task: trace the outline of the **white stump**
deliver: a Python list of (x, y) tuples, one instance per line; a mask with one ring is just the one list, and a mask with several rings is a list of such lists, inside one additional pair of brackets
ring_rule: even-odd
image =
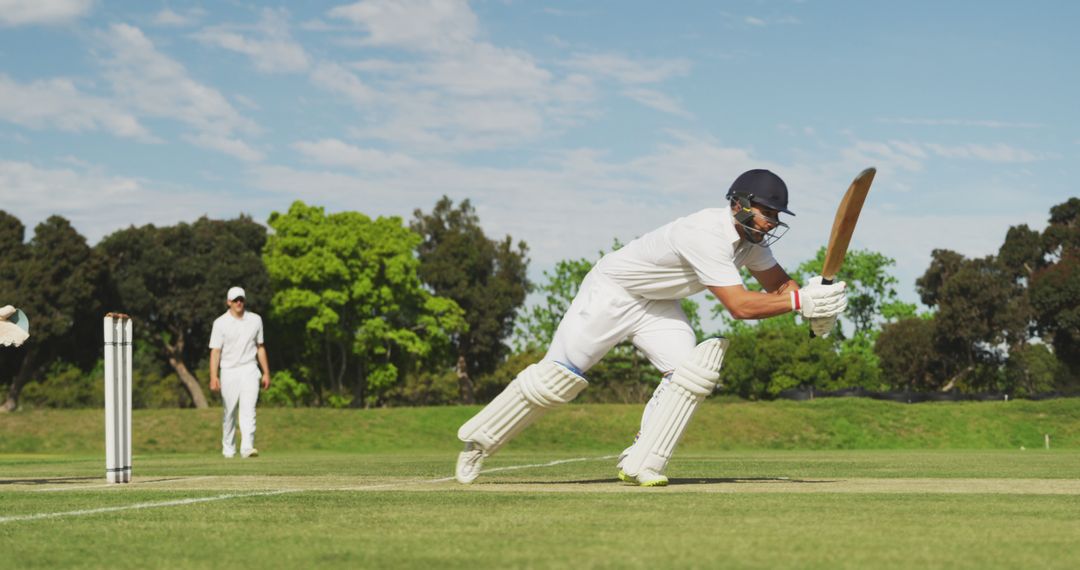
[(109, 483), (126, 483), (131, 481), (132, 467), (131, 434), (132, 388), (132, 321), (126, 314), (110, 313), (104, 317), (104, 342), (106, 477)]

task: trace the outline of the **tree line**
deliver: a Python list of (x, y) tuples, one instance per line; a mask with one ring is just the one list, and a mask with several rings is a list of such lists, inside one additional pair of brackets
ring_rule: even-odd
[[(428, 213), (417, 208), (410, 220), (351, 212), (332, 213), (298, 201), (261, 224), (244, 215), (232, 220), (201, 219), (169, 226), (134, 226), (116, 231), (92, 246), (60, 215), (36, 225), (31, 236), (18, 218), (0, 210), (0, 302), (21, 307), (31, 319), (32, 338), (19, 349), (0, 349), (0, 386), (7, 387), (0, 408), (98, 406), (101, 401), (101, 315), (122, 310), (136, 319), (135, 402), (138, 407), (206, 407), (217, 397), (207, 391), (208, 337), (212, 321), (225, 311), (224, 292), (237, 283), (247, 290), (250, 310), (263, 314), (274, 382), (262, 398), (265, 405), (354, 407), (472, 403), (489, 400), (525, 366), (539, 358), (594, 259), (567, 259), (544, 271), (539, 284), (528, 280), (528, 246), (508, 235), (494, 240), (484, 233), (472, 203), (442, 197)], [(1011, 227), (996, 255), (972, 259), (947, 249), (934, 250), (930, 265), (915, 285), (926, 311), (900, 301), (891, 257), (868, 250), (850, 252), (839, 277), (849, 283), (849, 307), (835, 335), (809, 340), (806, 326), (791, 314), (757, 322), (731, 320), (713, 297), (704, 298), (722, 330), (703, 331), (696, 300), (682, 302), (700, 339), (720, 333), (733, 340), (722, 371), (723, 392), (746, 398), (771, 398), (790, 388), (982, 392), (1003, 392), (1018, 396), (1080, 389), (1080, 198), (1051, 207), (1047, 228), (1040, 233), (1024, 225)], [(592, 370), (584, 401), (640, 402), (649, 396), (659, 373), (630, 345), (624, 343)], [(799, 282), (821, 271), (824, 249), (790, 271)], [(528, 293), (537, 292), (540, 301), (526, 308)]]

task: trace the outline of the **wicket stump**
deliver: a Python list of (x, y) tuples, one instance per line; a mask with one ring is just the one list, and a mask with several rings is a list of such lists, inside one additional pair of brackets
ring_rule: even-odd
[(131, 481), (132, 469), (131, 430), (132, 395), (132, 322), (130, 316), (119, 313), (108, 313), (104, 319), (105, 432), (106, 444), (106, 478), (109, 483), (126, 483)]

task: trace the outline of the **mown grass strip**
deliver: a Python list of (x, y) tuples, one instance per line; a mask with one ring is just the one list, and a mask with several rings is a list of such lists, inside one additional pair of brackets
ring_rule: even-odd
[[(1080, 399), (998, 402), (947, 402), (907, 404), (861, 399), (824, 399), (805, 402), (708, 401), (698, 412), (680, 447), (682, 451), (773, 449), (996, 449), (1043, 448), (1045, 435), (1049, 435), (1053, 449), (1080, 449)], [(450, 407), (356, 410), (263, 408), (259, 412), (258, 447), (280, 451), (320, 451), (362, 453), (451, 452), (457, 449), (456, 431), (479, 407)], [(558, 409), (522, 434), (513, 444), (515, 449), (605, 453), (627, 446), (637, 429), (641, 410), (640, 405), (580, 404)], [(103, 411), (99, 409), (78, 410), (32, 410), (0, 415), (0, 454), (95, 453), (103, 448)], [(220, 410), (135, 410), (132, 442), (136, 454), (216, 453), (220, 434)]]

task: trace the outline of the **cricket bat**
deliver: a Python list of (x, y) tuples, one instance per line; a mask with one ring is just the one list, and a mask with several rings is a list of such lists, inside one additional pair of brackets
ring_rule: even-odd
[(822, 271), (823, 284), (832, 284), (844, 260), (853, 233), (863, 205), (877, 170), (873, 166), (860, 172), (850, 185), (837, 210), (827, 248)]
[[(832, 284), (843, 262), (860, 213), (876, 172), (874, 166), (861, 171), (850, 185), (837, 210), (827, 248), (822, 271), (822, 284)], [(815, 336), (811, 329), (810, 336)]]

